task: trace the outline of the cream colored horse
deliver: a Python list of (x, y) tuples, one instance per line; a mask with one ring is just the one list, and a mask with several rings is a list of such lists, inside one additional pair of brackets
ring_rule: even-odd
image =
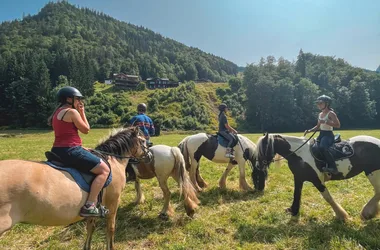
[(170, 199), (171, 193), (167, 185), (167, 181), (170, 176), (177, 182), (180, 188), (180, 193), (183, 193), (185, 209), (188, 216), (192, 217), (199, 202), (194, 188), (190, 180), (185, 167), (185, 162), (179, 147), (171, 147), (164, 145), (157, 145), (149, 148), (153, 155), (153, 159), (151, 162), (147, 163), (142, 162), (138, 164), (132, 164), (137, 176), (135, 183), (135, 188), (137, 193), (136, 200), (137, 204), (143, 203), (145, 199), (140, 186), (140, 179), (150, 179), (156, 177), (163, 192), (164, 196), (164, 205), (160, 215), (161, 218), (166, 219), (174, 214), (174, 211), (170, 205)]
[[(80, 209), (84, 204), (87, 198), (88, 193), (84, 191), (78, 186), (69, 173), (55, 169), (41, 162), (36, 162), (20, 160), (2, 160), (0, 166), (0, 236), (6, 231), (11, 229), (16, 223), (23, 223), (50, 226), (68, 225), (83, 219), (79, 214)], [(125, 169), (129, 159), (127, 158), (119, 158), (112, 156), (108, 156), (108, 161), (110, 164), (113, 177), (109, 186), (105, 188), (103, 196), (103, 203), (109, 210), (107, 217), (107, 249), (114, 249), (114, 244), (115, 222), (120, 196), (125, 185)], [(144, 140), (139, 134), (139, 130), (135, 128), (129, 128), (118, 131), (112, 135), (102, 143), (96, 147), (97, 150), (126, 157), (135, 156), (139, 157), (146, 153), (145, 144)], [(84, 249), (90, 249), (91, 238), (95, 228), (95, 218), (89, 218), (87, 221), (87, 238), (85, 244)]]

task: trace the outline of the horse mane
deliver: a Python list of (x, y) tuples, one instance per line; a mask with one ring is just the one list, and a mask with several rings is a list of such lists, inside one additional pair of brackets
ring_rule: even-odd
[(124, 128), (116, 129), (112, 130), (109, 136), (107, 137), (95, 147), (95, 150), (97, 150), (105, 152), (123, 156), (127, 153), (130, 153), (130, 148), (131, 150), (134, 146), (135, 142), (135, 138), (139, 135), (140, 132), (135, 127), (132, 127), (128, 128)]
[(273, 149), (274, 147), (274, 135), (270, 134), (268, 134), (267, 139), (267, 144), (265, 148), (264, 145), (263, 141), (266, 137), (264, 136), (260, 137), (257, 143), (258, 148), (257, 152), (257, 156), (261, 158), (261, 157), (266, 156), (266, 154), (269, 148)]

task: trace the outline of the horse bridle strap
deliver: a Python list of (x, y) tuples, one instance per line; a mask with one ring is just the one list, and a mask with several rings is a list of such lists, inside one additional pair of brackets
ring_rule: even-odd
[(300, 146), (295, 150), (286, 156), (276, 160), (272, 160), (272, 162), (280, 161), (287, 158), (292, 155), (294, 154), (306, 144), (312, 139), (315, 134), (316, 134), (317, 130), (315, 131), (314, 131), (312, 135)]

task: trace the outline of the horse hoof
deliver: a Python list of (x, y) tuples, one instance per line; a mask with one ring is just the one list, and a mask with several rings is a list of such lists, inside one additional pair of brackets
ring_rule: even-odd
[(293, 216), (297, 216), (299, 214), (294, 212), (293, 212), (292, 208), (288, 208), (284, 210), (286, 211), (285, 212)]
[(164, 213), (160, 213), (159, 216), (159, 218), (166, 221), (170, 219), (169, 218), (168, 214)]

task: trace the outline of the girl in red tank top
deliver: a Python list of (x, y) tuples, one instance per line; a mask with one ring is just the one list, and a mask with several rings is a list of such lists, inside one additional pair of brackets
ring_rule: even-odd
[(55, 138), (53, 146), (51, 151), (60, 157), (66, 166), (75, 168), (82, 172), (88, 173), (90, 172), (97, 175), (92, 183), (90, 192), (87, 201), (81, 209), (80, 212), (80, 216), (85, 217), (101, 216), (98, 207), (96, 206), (97, 198), (107, 179), (110, 172), (109, 168), (105, 162), (82, 147), (82, 141), (78, 133), (78, 130), (85, 134), (89, 133), (90, 127), (85, 114), (83, 101), (81, 101), (82, 95), (76, 88), (70, 87), (64, 87), (58, 91), (58, 99), (60, 103), (59, 107), (52, 114), (48, 121), (52, 126), (54, 130)]

